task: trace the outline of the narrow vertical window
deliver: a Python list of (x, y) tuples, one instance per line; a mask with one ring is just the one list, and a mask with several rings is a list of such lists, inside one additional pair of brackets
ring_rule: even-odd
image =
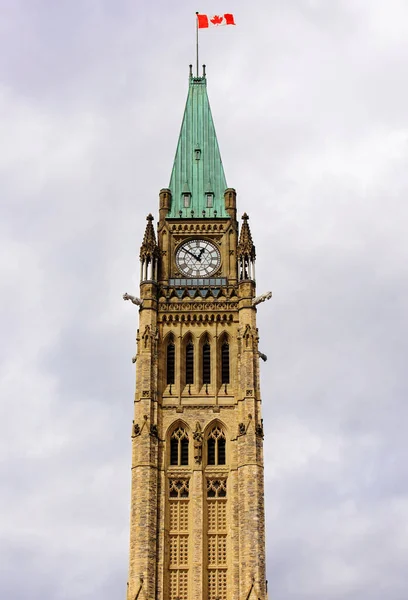
[(210, 345), (208, 341), (203, 345), (202, 356), (202, 376), (203, 384), (209, 384), (211, 381), (211, 350)]
[(175, 381), (175, 346), (173, 342), (170, 342), (167, 346), (167, 385), (174, 385)]
[(179, 426), (173, 433), (170, 440), (170, 465), (175, 466), (188, 465), (189, 461), (189, 439), (186, 430)]
[(186, 384), (194, 384), (194, 347), (191, 341), (187, 344), (186, 349)]
[(207, 465), (226, 465), (226, 443), (225, 434), (220, 427), (216, 426), (211, 431), (208, 437), (207, 442)]
[(222, 384), (230, 384), (230, 364), (229, 349), (229, 345), (227, 342), (223, 342), (221, 349), (221, 380)]
[(214, 438), (211, 436), (208, 440), (208, 459), (207, 461), (208, 465), (215, 465), (215, 450), (216, 442)]
[(188, 438), (184, 437), (180, 440), (180, 465), (188, 465), (188, 453), (189, 443)]

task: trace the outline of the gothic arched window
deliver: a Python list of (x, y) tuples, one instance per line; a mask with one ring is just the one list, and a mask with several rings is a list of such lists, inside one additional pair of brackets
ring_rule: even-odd
[(226, 465), (226, 440), (224, 431), (218, 426), (215, 426), (210, 432), (207, 439), (207, 465)]
[(185, 366), (186, 384), (194, 384), (194, 347), (192, 341), (191, 341), (186, 344), (185, 359)]
[(223, 342), (221, 349), (221, 384), (230, 384), (230, 363), (229, 350), (229, 346), (228, 342)]
[(188, 435), (185, 429), (181, 427), (177, 427), (173, 433), (170, 440), (170, 465), (178, 466), (183, 465), (188, 465), (189, 461), (189, 440)]
[(202, 378), (203, 384), (209, 384), (211, 381), (211, 348), (208, 339), (204, 344), (202, 348)]
[(167, 375), (167, 385), (174, 385), (175, 381), (175, 346), (172, 340), (167, 345), (166, 367)]

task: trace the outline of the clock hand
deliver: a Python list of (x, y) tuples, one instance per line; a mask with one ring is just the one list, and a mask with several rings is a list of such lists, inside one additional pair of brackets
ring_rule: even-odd
[(189, 250), (185, 249), (185, 252), (189, 254), (196, 260), (199, 260), (197, 261), (201, 262), (201, 255), (199, 256), (197, 256), (191, 252)]

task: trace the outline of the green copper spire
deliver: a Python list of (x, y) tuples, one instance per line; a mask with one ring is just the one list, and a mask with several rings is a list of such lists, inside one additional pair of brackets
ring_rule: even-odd
[(193, 77), (190, 69), (189, 90), (175, 158), (169, 186), (172, 194), (171, 206), (167, 217), (200, 218), (229, 218), (225, 209), (224, 194), (227, 186), (207, 94), (205, 68), (202, 77)]

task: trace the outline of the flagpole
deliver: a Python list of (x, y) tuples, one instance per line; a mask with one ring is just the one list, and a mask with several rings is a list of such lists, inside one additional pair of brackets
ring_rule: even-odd
[(199, 12), (197, 10), (196, 15), (196, 76), (198, 79), (199, 59), (198, 40), (198, 16)]

